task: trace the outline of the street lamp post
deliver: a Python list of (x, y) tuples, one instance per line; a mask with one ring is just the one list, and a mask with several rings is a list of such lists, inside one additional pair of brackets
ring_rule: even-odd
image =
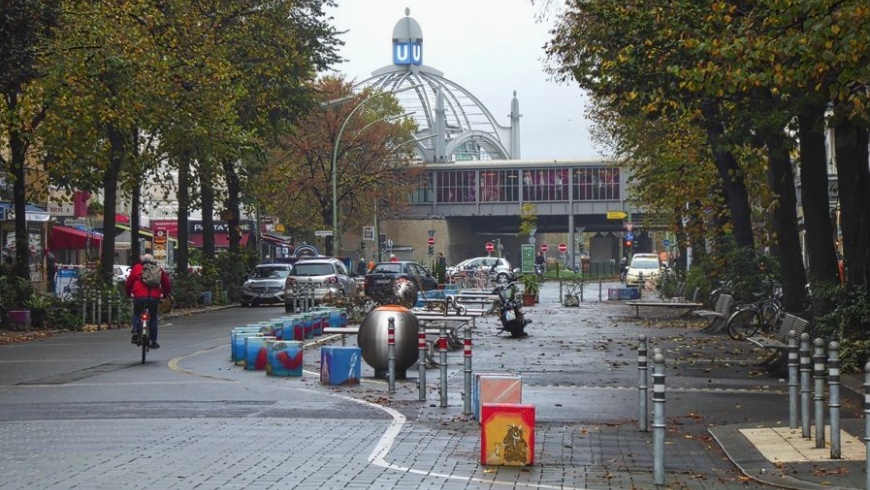
[(347, 125), (354, 114), (363, 107), (366, 103), (375, 98), (384, 95), (392, 94), (418, 88), (421, 85), (413, 85), (390, 92), (378, 92), (369, 96), (354, 107), (350, 112), (343, 122), (336, 137), (333, 148), (332, 163), (332, 225), (333, 247), (333, 254), (337, 256), (341, 248), (341, 239), (338, 224), (338, 201), (337, 168), (338, 150), (341, 137)]

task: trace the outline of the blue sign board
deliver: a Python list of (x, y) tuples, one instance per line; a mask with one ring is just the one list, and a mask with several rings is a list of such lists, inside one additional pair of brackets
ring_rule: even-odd
[(422, 65), (422, 40), (416, 40), (412, 41), (393, 41), (393, 65)]
[(663, 241), (663, 245), (665, 248), (669, 248), (671, 244), (670, 241), (671, 240), (665, 239)]
[(634, 236), (632, 232), (626, 232), (625, 237), (626, 240), (633, 240), (634, 238)]

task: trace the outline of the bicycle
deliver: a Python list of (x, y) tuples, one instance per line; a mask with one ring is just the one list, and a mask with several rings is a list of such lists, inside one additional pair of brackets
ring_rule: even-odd
[(729, 317), (727, 324), (727, 330), (730, 337), (735, 340), (743, 340), (753, 336), (759, 332), (770, 332), (775, 331), (777, 323), (782, 307), (780, 294), (776, 294), (771, 298), (739, 306), (735, 312)]
[(147, 352), (150, 351), (150, 345), (151, 343), (149, 329), (150, 314), (148, 308), (144, 308), (140, 316), (140, 327), (138, 336), (135, 339), (135, 345), (141, 347), (141, 363), (145, 364)]

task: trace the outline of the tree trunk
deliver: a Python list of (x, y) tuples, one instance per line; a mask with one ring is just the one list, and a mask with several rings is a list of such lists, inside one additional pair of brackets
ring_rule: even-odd
[(215, 232), (213, 214), (214, 216), (214, 202), (213, 173), (213, 162), (208, 159), (204, 159), (199, 162), (200, 173), (199, 171), (201, 206), (202, 214), (203, 240), (202, 253), (203, 261), (203, 265), (213, 263), (215, 255)]
[(868, 169), (868, 130), (859, 127), (852, 121), (842, 117), (835, 124), (835, 155), (837, 167), (845, 268), (847, 282), (852, 286), (862, 286), (867, 287), (870, 282), (870, 191), (870, 169)]
[(109, 161), (102, 181), (104, 197), (103, 232), (100, 265), (100, 275), (105, 283), (111, 284), (113, 277), (113, 267), (114, 263), (116, 208), (118, 178), (125, 155), (126, 147), (123, 135), (114, 124), (108, 124), (106, 131), (110, 146)]
[(233, 161), (229, 159), (225, 159), (222, 164), (224, 172), (227, 189), (227, 196), (225, 201), (226, 217), (229, 235), (228, 236), (229, 254), (233, 257), (239, 257), (241, 236), (240, 225), (240, 199), (241, 187), (240, 180)]
[(839, 277), (834, 239), (834, 232), (829, 213), (830, 203), (827, 191), (827, 163), (825, 137), (824, 106), (810, 107), (799, 115), (800, 162), (801, 200), (804, 218), (805, 244), (808, 261), (807, 274), (810, 282), (832, 284), (839, 282)]
[(13, 274), (30, 281), (29, 262), (29, 236), (26, 219), (26, 183), (25, 179), (26, 169), (26, 153), (28, 144), (18, 130), (10, 130), (10, 141), (11, 161), (10, 170), (13, 177), (13, 208), (15, 215), (15, 260), (13, 266)]
[(768, 183), (771, 189), (778, 198), (778, 203), (773, 210), (773, 226), (779, 251), (778, 258), (782, 280), (783, 305), (787, 312), (801, 312), (805, 297), (806, 273), (803, 264), (799, 235), (797, 227), (796, 199), (794, 176), (784, 134), (778, 131), (767, 134), (766, 143), (768, 150)]
[(189, 191), (190, 179), (189, 175), (191, 163), (190, 153), (186, 150), (181, 153), (178, 162), (178, 188), (177, 192), (178, 206), (178, 212), (177, 216), (179, 249), (176, 258), (176, 276), (186, 278), (189, 264), (188, 239), (189, 241), (188, 216), (190, 205), (190, 195)]
[[(131, 266), (139, 261), (142, 254), (139, 237), (141, 226), (140, 216), (141, 212), (141, 187), (139, 183), (144, 180), (140, 177), (143, 173), (141, 169), (136, 168), (133, 178), (136, 183), (131, 194), (130, 234), (131, 243), (129, 263), (127, 265)], [(138, 161), (139, 153), (139, 132), (138, 128), (134, 128), (132, 135), (133, 144), (131, 150)]]
[(724, 127), (718, 116), (718, 110), (713, 102), (704, 102), (702, 107), (708, 138), (731, 216), (731, 221), (733, 228), (733, 238), (738, 247), (754, 248), (754, 241), (751, 223), (751, 216), (748, 195), (743, 178), (736, 160), (731, 152), (722, 150)]

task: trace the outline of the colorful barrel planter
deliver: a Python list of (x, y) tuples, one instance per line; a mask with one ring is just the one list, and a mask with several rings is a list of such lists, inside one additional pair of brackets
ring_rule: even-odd
[(329, 326), (335, 328), (343, 328), (347, 327), (348, 323), (347, 311), (342, 308), (336, 308), (330, 311), (329, 322)]
[(321, 383), (335, 386), (342, 385), (359, 385), (361, 376), (361, 352), (359, 347), (347, 347), (325, 346), (321, 348)]
[(254, 326), (246, 326), (234, 327), (231, 333), (231, 359), (234, 364), (239, 365), (244, 365), (245, 361), (245, 337), (260, 334), (260, 328), (259, 324)]
[(265, 370), (266, 364), (266, 341), (276, 339), (272, 336), (251, 336), (245, 337), (245, 370)]
[(283, 340), (270, 340), (266, 342), (266, 355), (267, 357), (265, 370), (267, 375), (276, 376), (302, 376), (303, 358), (303, 343), (299, 341)]
[(304, 339), (314, 339), (313, 330), (313, 315), (309, 313), (303, 314), (304, 322)]

